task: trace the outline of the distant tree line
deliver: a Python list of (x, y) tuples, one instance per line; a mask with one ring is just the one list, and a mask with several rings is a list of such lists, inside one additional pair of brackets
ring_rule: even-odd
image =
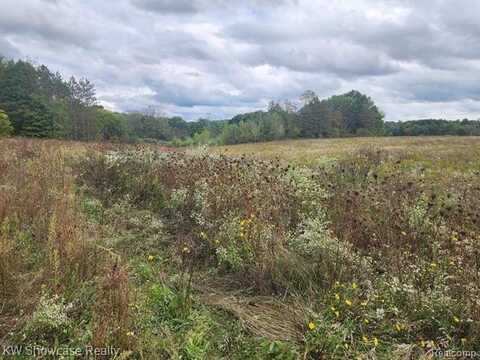
[(384, 115), (369, 97), (357, 91), (321, 99), (312, 91), (307, 91), (300, 97), (301, 105), (288, 101), (281, 103), (271, 102), (266, 111), (259, 111), (238, 115), (231, 119), (214, 121), (205, 119), (189, 122), (179, 117), (169, 117), (158, 115), (152, 110), (130, 113), (118, 113), (107, 110), (98, 104), (94, 85), (87, 79), (65, 78), (59, 73), (50, 71), (45, 65), (37, 66), (28, 61), (6, 60), (0, 56), (0, 135), (12, 135), (45, 138), (58, 138), (88, 141), (116, 141), (168, 143), (175, 145), (211, 144), (232, 144), (300, 138), (394, 135), (479, 135), (479, 121), (466, 121), (426, 120), (392, 123), (383, 121)]
[(259, 111), (235, 116), (231, 119), (221, 122), (203, 122), (200, 131), (189, 138), (176, 141), (180, 144), (231, 144), (300, 138), (309, 138), (378, 135), (385, 134), (383, 114), (369, 97), (357, 91), (352, 91), (346, 94), (333, 96), (321, 101), (313, 91), (307, 91), (301, 96), (302, 104), (299, 108), (292, 102), (286, 101), (282, 104), (274, 102), (270, 103), (267, 111)]
[(480, 120), (469, 120), (467, 119), (451, 121), (453, 120), (433, 119), (422, 119), (424, 120), (419, 120), (399, 122), (386, 122), (385, 125), (387, 134), (394, 136), (414, 136), (437, 135), (448, 135), (471, 136), (480, 136)]

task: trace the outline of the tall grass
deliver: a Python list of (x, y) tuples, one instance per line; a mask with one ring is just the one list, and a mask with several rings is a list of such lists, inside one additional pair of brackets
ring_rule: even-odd
[[(73, 331), (75, 318), (83, 316), (82, 312), (103, 306), (101, 318), (93, 322), (93, 338), (85, 338), (86, 343), (107, 345), (112, 339), (98, 336), (97, 323), (107, 326), (112, 322), (121, 321), (114, 328), (126, 326), (128, 287), (124, 278), (113, 273), (104, 274), (103, 269), (112, 261), (97, 248), (99, 236), (96, 229), (86, 218), (81, 209), (81, 202), (71, 169), (72, 154), (65, 144), (10, 139), (0, 141), (0, 243), (1, 322), (9, 325), (0, 329), (0, 338), (16, 332), (19, 337), (23, 330), (23, 336), (44, 345), (74, 341), (63, 332)], [(49, 309), (53, 311), (52, 319), (64, 316), (58, 313), (67, 304), (72, 314), (68, 324), (45, 323), (43, 314), (49, 314)], [(80, 292), (96, 283), (107, 283), (97, 286), (101, 289), (96, 300), (79, 296)], [(121, 302), (104, 299), (110, 295)], [(122, 272), (119, 263), (116, 267), (118, 274)], [(102, 321), (107, 315), (110, 322)]]
[[(167, 152), (145, 147), (102, 146), (19, 140), (2, 140), (0, 191), (0, 278), (4, 326), (0, 331), (11, 343), (19, 336), (44, 343), (114, 345), (125, 351), (124, 356), (198, 359), (215, 358), (422, 358), (437, 349), (480, 350), (480, 270), (479, 255), (480, 227), (480, 171), (474, 139), (464, 140), (447, 150), (445, 140), (415, 138), (419, 151), (390, 143), (388, 147), (364, 147), (343, 153), (334, 161), (309, 161), (309, 168), (284, 159), (262, 160), (246, 156), (214, 155), (207, 151)], [(232, 315), (242, 327), (231, 326)]]

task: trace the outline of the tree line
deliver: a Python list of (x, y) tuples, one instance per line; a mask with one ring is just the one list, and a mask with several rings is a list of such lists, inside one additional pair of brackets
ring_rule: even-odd
[(201, 131), (188, 138), (175, 140), (179, 145), (198, 144), (233, 144), (287, 139), (354, 136), (376, 136), (385, 134), (384, 115), (377, 107), (371, 98), (357, 91), (352, 91), (342, 95), (338, 95), (322, 100), (312, 91), (306, 91), (301, 97), (302, 104), (298, 106), (289, 100), (282, 103), (270, 102), (267, 111), (259, 111), (238, 115), (229, 120), (221, 122), (203, 122)]
[(35, 66), (30, 62), (21, 60), (17, 61), (0, 59), (0, 110), (4, 131), (18, 136), (48, 138), (61, 138), (77, 140), (110, 140), (114, 139), (125, 140), (127, 135), (126, 123), (121, 114), (108, 111), (97, 104), (94, 84), (87, 79), (78, 79), (72, 77), (66, 81), (59, 72), (53, 73), (45, 65)]
[(422, 120), (418, 120), (398, 122), (386, 122), (386, 133), (393, 136), (423, 136), (428, 135), (437, 136), (446, 135), (469, 136), (480, 136), (480, 120), (470, 120), (466, 119), (460, 120), (428, 119), (424, 119)]
[(67, 80), (58, 72), (53, 72), (44, 65), (38, 66), (23, 60), (10, 60), (0, 57), (0, 135), (9, 135), (45, 138), (56, 138), (87, 141), (153, 142), (177, 145), (210, 144), (231, 144), (301, 138), (394, 135), (479, 135), (479, 122), (466, 120), (459, 121), (433, 120), (411, 121), (394, 123), (384, 122), (384, 115), (370, 97), (357, 91), (353, 91), (321, 100), (313, 91), (306, 91), (300, 98), (300, 105), (288, 100), (282, 103), (270, 102), (267, 110), (241, 114), (226, 120), (213, 120), (204, 119), (188, 122), (180, 117), (163, 116), (150, 109), (141, 112), (121, 113), (109, 111), (98, 104), (95, 87), (88, 79), (71, 77)]

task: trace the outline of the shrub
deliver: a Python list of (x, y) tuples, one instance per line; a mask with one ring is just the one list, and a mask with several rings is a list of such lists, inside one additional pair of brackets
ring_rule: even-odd
[(13, 132), (13, 128), (11, 124), (8, 116), (4, 111), (0, 109), (0, 138), (4, 136), (8, 136), (12, 134)]
[(312, 219), (307, 219), (300, 227), (298, 236), (294, 237), (290, 240), (290, 245), (292, 249), (306, 259), (306, 261), (311, 263), (313, 269), (312, 273), (316, 275), (323, 287), (329, 287), (336, 281), (346, 281), (356, 277), (368, 277), (371, 271), (368, 257), (359, 255), (350, 243), (336, 239), (328, 227), (328, 222), (325, 215)]
[(25, 329), (25, 336), (31, 341), (38, 341), (49, 344), (55, 341), (61, 341), (67, 339), (69, 334), (70, 320), (67, 315), (68, 307), (65, 303), (64, 299), (57, 295), (51, 296), (44, 294), (40, 299), (34, 312)]

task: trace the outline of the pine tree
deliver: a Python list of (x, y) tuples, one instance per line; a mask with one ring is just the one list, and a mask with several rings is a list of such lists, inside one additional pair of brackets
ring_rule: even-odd
[(34, 97), (32, 100), (30, 110), (25, 114), (25, 118), (23, 122), (22, 128), (20, 130), (20, 135), (28, 137), (35, 137), (44, 138), (53, 137), (56, 131), (55, 126), (54, 116), (45, 104), (38, 98)]

